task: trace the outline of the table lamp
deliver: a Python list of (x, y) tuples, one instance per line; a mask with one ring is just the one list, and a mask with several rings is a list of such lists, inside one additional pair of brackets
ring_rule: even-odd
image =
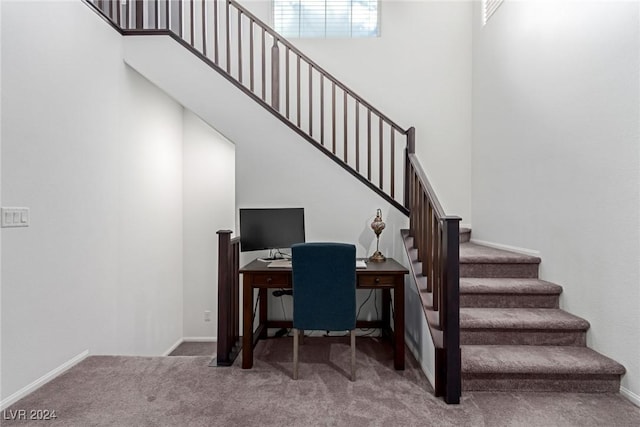
[(382, 219), (382, 214), (381, 209), (377, 209), (376, 216), (372, 223), (371, 222), (371, 227), (375, 234), (377, 239), (376, 246), (376, 250), (373, 255), (369, 257), (369, 260), (373, 262), (381, 262), (385, 261), (385, 257), (379, 250), (379, 237), (386, 225)]

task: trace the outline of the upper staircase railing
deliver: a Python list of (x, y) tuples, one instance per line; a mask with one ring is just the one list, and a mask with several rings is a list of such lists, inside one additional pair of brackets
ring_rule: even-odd
[(170, 35), (215, 68), (236, 85), (250, 94), (285, 123), (365, 184), (401, 211), (408, 215), (408, 208), (403, 204), (404, 166), (408, 132), (321, 67), (248, 10), (233, 0), (196, 1), (192, 0), (113, 1), (105, 0), (85, 0), (101, 11), (123, 35), (160, 34)]
[[(415, 155), (415, 128), (404, 129), (318, 65), (258, 18), (233, 0), (82, 0), (100, 14), (122, 35), (166, 35), (171, 37), (264, 107), (310, 143), (410, 218), (410, 229), (402, 232), (406, 242), (411, 242), (408, 252), (414, 278), (428, 300), (423, 305), (435, 349), (435, 393), (449, 403), (459, 403), (461, 390), (461, 370), (459, 336), (459, 217), (446, 216)], [(238, 285), (238, 238), (231, 239), (228, 231), (220, 232), (219, 295), (219, 336), (224, 342), (218, 345), (218, 364), (231, 364), (238, 353)]]

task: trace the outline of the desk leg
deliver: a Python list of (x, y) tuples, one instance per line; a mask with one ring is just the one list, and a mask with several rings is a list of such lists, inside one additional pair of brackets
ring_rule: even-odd
[(260, 325), (262, 326), (259, 338), (264, 339), (268, 338), (268, 330), (266, 326), (267, 322), (268, 314), (268, 289), (260, 288), (259, 291), (259, 317)]
[(404, 303), (404, 276), (398, 276), (395, 281), (394, 292), (394, 347), (394, 366), (396, 370), (405, 370), (405, 312)]
[(243, 287), (243, 321), (242, 354), (242, 369), (248, 369), (252, 368), (253, 362), (253, 288), (251, 282), (250, 274), (244, 274)]
[(382, 331), (382, 336), (390, 338), (393, 342), (393, 332), (391, 328), (391, 317), (390, 315), (391, 311), (390, 307), (391, 301), (391, 290), (386, 288), (381, 290), (382, 294), (382, 320), (383, 324)]

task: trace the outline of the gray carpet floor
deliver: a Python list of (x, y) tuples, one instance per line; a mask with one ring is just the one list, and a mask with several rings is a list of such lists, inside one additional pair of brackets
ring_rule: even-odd
[[(447, 405), (435, 396), (416, 361), (408, 354), (406, 371), (394, 371), (390, 345), (375, 338), (358, 338), (357, 382), (349, 381), (349, 345), (345, 338), (309, 338), (301, 348), (299, 381), (291, 380), (292, 365), (291, 338), (262, 340), (256, 348), (253, 370), (241, 370), (239, 360), (230, 368), (208, 368), (211, 356), (138, 357), (92, 356), (5, 410), (2, 426), (313, 426), (640, 426), (640, 410), (618, 394), (530, 393), (504, 393), (470, 392), (464, 394), (460, 405)], [(20, 409), (55, 409), (57, 418), (52, 421), (7, 420), (7, 415)], [(174, 353), (188, 353), (183, 347)]]
[(216, 352), (217, 346), (215, 342), (183, 342), (170, 353), (169, 356), (209, 356), (213, 358)]

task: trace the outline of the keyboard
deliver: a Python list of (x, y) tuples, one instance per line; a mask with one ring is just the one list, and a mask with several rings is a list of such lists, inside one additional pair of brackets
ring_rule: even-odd
[(291, 268), (292, 264), (291, 260), (277, 260), (275, 261), (271, 261), (268, 265), (269, 268)]
[[(277, 260), (275, 261), (271, 261), (268, 265), (269, 268), (291, 268), (292, 264), (291, 260)], [(360, 269), (366, 269), (367, 266), (365, 261), (363, 260), (356, 260), (355, 268)]]

